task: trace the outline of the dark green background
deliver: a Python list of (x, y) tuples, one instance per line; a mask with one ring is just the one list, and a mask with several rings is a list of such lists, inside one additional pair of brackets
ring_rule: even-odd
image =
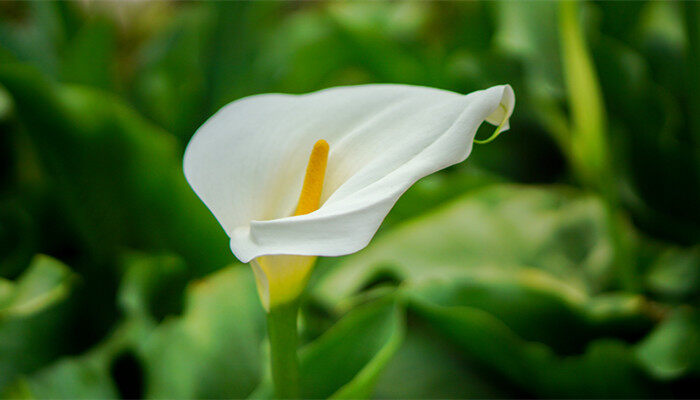
[[(173, 398), (270, 397), (264, 318), (249, 267), (235, 261), (222, 230), (186, 184), (181, 169), (182, 151), (195, 129), (223, 104), (247, 95), (268, 92), (302, 93), (337, 85), (386, 82), (427, 85), (465, 93), (504, 83), (512, 84), (517, 100), (510, 130), (489, 145), (476, 145), (467, 162), (421, 180), (399, 201), (368, 248), (355, 255), (319, 261), (304, 299), (300, 324), (303, 395), (315, 398), (698, 397), (700, 370), (700, 33), (700, 2), (128, 2), (0, 2), (0, 393), (7, 397), (62, 398)], [(492, 128), (484, 126), (477, 136), (487, 138)]]

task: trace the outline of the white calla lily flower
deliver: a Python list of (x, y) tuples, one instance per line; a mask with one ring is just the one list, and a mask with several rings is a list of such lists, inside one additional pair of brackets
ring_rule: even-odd
[(218, 220), (229, 237), (232, 251), (242, 262), (252, 262), (263, 302), (266, 308), (295, 299), (303, 288), (316, 256), (338, 256), (356, 252), (366, 246), (398, 198), (420, 178), (465, 160), (471, 151), (477, 129), (484, 120), (498, 127), (498, 132), (506, 130), (516, 100), (510, 85), (497, 86), (465, 95), (438, 89), (405, 85), (378, 84), (332, 88), (304, 95), (265, 94), (248, 97), (231, 103), (220, 110), (198, 129), (185, 150), (184, 171), (190, 185)]

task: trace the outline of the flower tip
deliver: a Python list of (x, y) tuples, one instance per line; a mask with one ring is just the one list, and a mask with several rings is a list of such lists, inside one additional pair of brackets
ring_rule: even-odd
[(502, 111), (503, 115), (503, 119), (497, 127), (492, 135), (486, 139), (482, 140), (474, 139), (474, 142), (478, 144), (487, 144), (491, 142), (497, 138), (504, 130), (508, 129), (506, 125), (509, 119), (508, 110), (504, 104), (500, 102), (499, 107), (499, 111)]

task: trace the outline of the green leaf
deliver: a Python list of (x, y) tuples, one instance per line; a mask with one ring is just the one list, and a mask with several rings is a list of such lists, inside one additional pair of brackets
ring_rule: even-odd
[(76, 276), (64, 265), (49, 257), (40, 255), (35, 257), (30, 266), (15, 282), (9, 282), (5, 280), (0, 280), (1, 287), (0, 294), (0, 321), (7, 318), (29, 316), (60, 302), (67, 297)]
[(106, 367), (93, 358), (80, 358), (66, 359), (59, 362), (46, 369), (29, 379), (22, 379), (9, 388), (4, 394), (3, 398), (14, 399), (40, 399), (44, 398), (63, 399), (81, 399), (114, 398), (118, 397), (117, 391)]
[[(4, 396), (11, 398), (115, 398), (120, 396), (154, 398), (245, 398), (260, 381), (260, 347), (264, 334), (264, 313), (258, 299), (252, 272), (245, 266), (228, 267), (190, 285), (187, 290), (187, 303), (182, 316), (169, 316), (158, 326), (147, 309), (160, 289), (155, 281), (177, 274), (178, 260), (171, 256), (148, 257), (132, 254), (124, 261), (128, 267), (119, 297), (126, 312), (126, 319), (119, 323), (112, 333), (94, 348), (79, 356), (64, 358), (48, 365), (36, 372), (25, 370), (25, 375), (5, 389)], [(117, 365), (126, 354), (133, 359), (131, 363), (121, 367)], [(139, 385), (135, 379), (143, 383), (145, 393), (133, 392), (133, 385)], [(129, 380), (120, 380), (119, 373), (129, 373)], [(128, 371), (115, 371), (119, 368), (128, 368)], [(174, 267), (175, 271), (166, 270)]]
[(540, 343), (525, 341), (489, 313), (470, 307), (448, 307), (438, 306), (415, 298), (410, 304), (410, 308), (461, 349), (463, 355), (495, 371), (507, 380), (531, 395), (527, 397), (621, 397), (638, 397), (650, 394), (654, 386), (645, 378), (642, 368), (637, 364), (631, 348), (620, 341), (604, 340), (593, 342), (582, 355), (560, 358), (548, 347)]
[(418, 319), (412, 318), (405, 340), (380, 377), (372, 397), (379, 399), (422, 399), (429, 398), (452, 399), (481, 398), (518, 398), (527, 397), (519, 390), (514, 388), (498, 376), (487, 370), (480, 364), (462, 356), (460, 351), (446, 341), (441, 335), (437, 334)]
[(75, 275), (64, 265), (53, 259), (43, 255), (35, 257), (27, 270), (16, 281), (0, 280), (0, 392), (20, 374), (32, 372), (66, 352), (70, 347), (69, 340), (73, 332), (70, 324), (69, 313), (65, 301), (76, 279)]
[(261, 44), (262, 50), (258, 62), (261, 75), (277, 77), (272, 84), (283, 92), (301, 93), (320, 89), (331, 84), (350, 84), (367, 83), (371, 75), (366, 66), (352, 62), (353, 53), (339, 31), (339, 27), (325, 13), (321, 5), (294, 14), (273, 28), (274, 32)]
[[(604, 96), (608, 103), (608, 112), (611, 122), (611, 144), (617, 170), (628, 181), (622, 185), (633, 190), (623, 191), (625, 204), (633, 214), (637, 226), (656, 237), (666, 238), (680, 244), (692, 245), (700, 241), (700, 210), (687, 205), (700, 202), (700, 188), (687, 182), (698, 182), (700, 175), (697, 135), (688, 129), (690, 123), (689, 106), (686, 102), (687, 84), (678, 70), (686, 62), (682, 53), (683, 43), (675, 43), (675, 39), (659, 37), (671, 35), (650, 32), (639, 35), (649, 38), (652, 55), (633, 48), (633, 44), (623, 43), (604, 37), (596, 45), (595, 54)], [(648, 2), (650, 17), (669, 19), (664, 25), (682, 24), (673, 11), (676, 4)], [(652, 28), (642, 28), (642, 33)]]
[(696, 247), (688, 249), (676, 248), (665, 248), (652, 264), (646, 272), (645, 279), (647, 288), (655, 294), (671, 300), (691, 299), (699, 294), (700, 288), (700, 247)]
[(302, 349), (300, 356), (301, 364), (302, 394), (304, 398), (367, 398), (371, 393), (378, 376), (401, 344), (404, 334), (404, 325), (402, 312), (396, 303), (390, 297), (359, 308), (350, 313), (317, 340)]
[(188, 139), (207, 115), (206, 95), (208, 87), (207, 63), (209, 59), (205, 57), (211, 42), (211, 24), (215, 14), (209, 5), (202, 3), (182, 5), (187, 11), (176, 15), (163, 30), (147, 40), (137, 55), (135, 76), (133, 86), (135, 102), (145, 115), (170, 131), (179, 138), (184, 140)]
[(696, 309), (680, 308), (671, 315), (646, 338), (640, 344), (636, 352), (638, 358), (651, 374), (661, 379), (673, 379), (691, 373), (696, 377), (700, 376), (700, 317)]
[(497, 185), (475, 191), (432, 213), (407, 221), (379, 237), (362, 252), (344, 259), (317, 281), (313, 294), (324, 305), (341, 310), (351, 308), (367, 287), (399, 285), (405, 290), (441, 306), (468, 306), (488, 312), (524, 339), (545, 343), (560, 354), (572, 354), (582, 351), (591, 341), (601, 337), (640, 338), (651, 328), (658, 317), (651, 302), (642, 296), (621, 292), (603, 292), (611, 288), (616, 271), (612, 263), (612, 240), (604, 204), (597, 198), (561, 189), (528, 188), (509, 185)]
[(260, 345), (264, 336), (264, 312), (259, 301), (252, 273), (248, 267), (236, 266), (223, 269), (199, 281), (192, 283), (188, 288), (185, 309), (182, 316), (168, 318), (138, 344), (136, 352), (143, 361), (146, 385), (145, 397), (152, 398), (243, 398), (249, 395), (259, 382), (261, 374), (260, 355)]
[[(543, 125), (545, 132), (551, 135), (560, 147), (559, 151), (570, 157), (570, 132), (569, 121), (561, 105), (566, 96), (562, 71), (561, 49), (559, 43), (557, 20), (558, 6), (556, 2), (499, 2), (494, 4), (497, 29), (494, 38), (494, 46), (509, 56), (518, 59), (522, 65), (524, 85), (516, 88), (519, 101), (519, 111), (516, 115), (530, 114)], [(514, 121), (513, 127), (517, 127), (518, 136), (524, 136), (529, 140), (542, 132), (542, 127), (536, 127), (533, 132), (525, 131), (528, 120)], [(529, 147), (521, 144), (513, 154), (522, 152)], [(536, 179), (541, 179), (545, 172), (539, 170)], [(510, 82), (517, 73), (511, 73), (506, 79)], [(520, 162), (521, 168), (528, 164)], [(542, 145), (535, 147), (541, 149)], [(544, 164), (550, 167), (549, 163)]]
[(563, 82), (560, 59), (560, 51), (557, 39), (557, 29), (556, 20), (557, 8), (556, 3), (548, 2), (522, 3), (518, 2), (504, 2), (495, 4), (496, 13), (497, 29), (494, 39), (495, 45), (510, 55), (521, 59), (525, 67), (525, 73), (528, 85), (528, 93), (532, 92), (535, 97), (562, 98), (564, 94)]
[(186, 183), (181, 166), (181, 150), (171, 136), (150, 124), (113, 96), (84, 88), (51, 84), (30, 68), (19, 64), (4, 64), (0, 69), (0, 81), (13, 97), (19, 119), (27, 129), (50, 178), (66, 224), (79, 233), (84, 245), (90, 253), (99, 257), (113, 258), (116, 251), (123, 246), (139, 249), (170, 250), (182, 255), (188, 264), (200, 274), (217, 268), (230, 262), (231, 258), (223, 231)]
[(111, 89), (115, 88), (116, 73), (114, 69), (116, 52), (116, 28), (106, 20), (97, 18), (91, 21), (87, 21), (78, 31), (68, 44), (62, 54), (61, 73), (61, 81), (89, 85), (103, 89)]
[[(129, 394), (120, 390), (118, 378), (117, 365), (121, 356), (128, 353), (128, 347), (144, 336), (144, 325), (137, 321), (133, 323), (123, 323), (101, 342), (84, 354), (62, 358), (55, 362), (46, 365), (41, 369), (30, 374), (24, 374), (1, 393), (3, 398), (18, 398), (31, 399), (38, 398), (77, 399), (106, 398), (115, 398)], [(139, 376), (138, 365), (129, 367), (136, 370), (128, 371), (134, 376)], [(132, 381), (126, 385), (134, 385)]]
[(537, 269), (520, 269), (511, 271), (483, 270), (470, 276), (428, 283), (407, 291), (417, 298), (446, 307), (471, 307), (485, 311), (497, 318), (516, 334), (526, 340), (544, 343), (560, 354), (573, 354), (583, 351), (588, 342), (598, 337), (616, 337), (625, 338), (643, 335), (654, 323), (653, 315), (648, 312), (649, 302), (640, 296), (624, 294), (598, 296), (592, 298), (565, 283)]
[[(275, 65), (273, 72), (261, 67), (259, 60), (268, 52), (259, 50), (272, 29), (271, 25), (279, 22), (281, 3), (275, 2), (260, 3), (230, 2), (201, 2), (177, 5), (178, 12), (166, 21), (164, 28), (147, 39), (134, 57), (135, 74), (131, 91), (139, 108), (150, 118), (173, 133), (178, 138), (185, 142), (209, 116), (227, 103), (244, 96), (271, 90), (270, 83), (283, 66)], [(283, 35), (276, 35), (277, 41), (286, 39)]]
[(421, 179), (403, 194), (384, 221), (380, 229), (386, 231), (398, 223), (421, 215), (431, 211), (435, 208), (448, 202), (470, 191), (478, 189), (502, 180), (495, 176), (472, 169), (461, 170), (443, 172), (430, 175)]
[(595, 293), (608, 286), (614, 273), (612, 261), (612, 246), (604, 205), (599, 199), (561, 188), (532, 188), (507, 185), (496, 185), (472, 192), (433, 212), (405, 222), (375, 240), (362, 252), (344, 259), (319, 282), (314, 293), (321, 302), (334, 307), (378, 280), (387, 279), (413, 285), (435, 279), (447, 280), (462, 276), (471, 276), (479, 269), (510, 271), (526, 268), (539, 269), (564, 282), (576, 292)]
[(122, 278), (117, 300), (127, 318), (142, 319), (152, 323), (161, 320), (167, 315), (178, 314), (182, 310), (185, 287), (187, 283), (187, 274), (186, 267), (181, 258), (169, 255), (157, 256), (147, 256), (139, 254), (128, 254), (123, 260), (126, 270)]

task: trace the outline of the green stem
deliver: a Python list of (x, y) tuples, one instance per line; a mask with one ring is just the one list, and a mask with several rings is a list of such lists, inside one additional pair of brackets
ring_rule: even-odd
[(276, 398), (285, 399), (300, 399), (299, 370), (299, 363), (297, 354), (298, 338), (297, 328), (298, 300), (287, 304), (279, 305), (271, 308), (267, 316), (271, 361), (271, 369)]

